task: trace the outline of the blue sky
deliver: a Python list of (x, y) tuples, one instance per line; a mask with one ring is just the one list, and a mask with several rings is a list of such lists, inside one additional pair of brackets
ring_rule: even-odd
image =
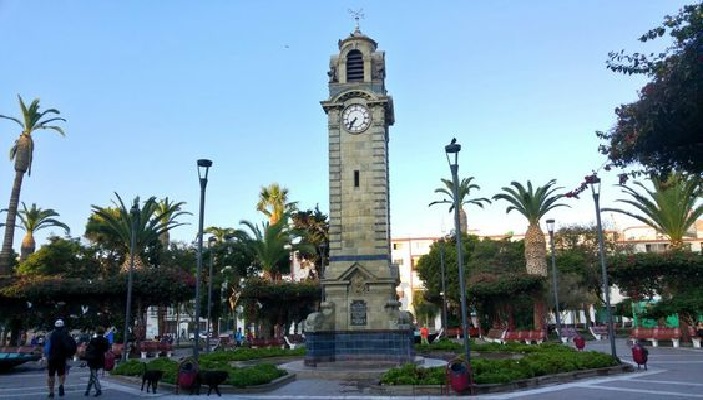
[[(455, 136), (461, 145), (460, 176), (473, 176), (482, 189), (476, 196), (491, 197), (514, 180), (542, 185), (554, 177), (565, 192), (576, 187), (591, 170), (604, 164), (594, 132), (612, 126), (615, 106), (634, 100), (644, 78), (617, 75), (604, 68), (610, 50), (638, 51), (662, 48), (667, 40), (644, 47), (636, 38), (686, 3), (682, 1), (493, 1), (489, 2), (359, 1), (335, 2), (219, 1), (119, 2), (0, 0), (0, 41), (4, 50), (0, 68), (0, 114), (18, 115), (17, 92), (28, 100), (40, 96), (43, 107), (59, 108), (67, 119), (65, 139), (48, 132), (38, 132), (32, 176), (24, 179), (21, 201), (57, 210), (76, 236), (82, 235), (93, 204), (107, 207), (117, 191), (128, 203), (133, 196), (158, 196), (187, 202), (191, 225), (175, 229), (173, 238), (190, 242), (196, 237), (199, 188), (195, 163), (198, 158), (213, 159), (206, 201), (205, 225), (238, 226), (239, 220), (263, 221), (255, 206), (261, 187), (276, 181), (290, 190), (290, 198), (304, 209), (316, 206), (328, 212), (327, 121), (319, 103), (326, 98), (329, 56), (337, 52), (337, 40), (346, 37), (355, 28), (347, 8), (364, 9), (361, 31), (375, 39), (386, 53), (387, 90), (394, 97), (396, 122), (390, 133), (391, 229), (393, 237), (438, 235), (453, 223), (446, 207), (427, 208), (428, 203), (439, 198), (432, 192), (450, 175), (443, 148)], [(505, 215), (505, 202), (482, 209), (469, 208), (469, 226), (488, 234), (525, 231), (526, 223), (520, 215)], [(589, 194), (550, 214), (559, 224), (590, 223), (596, 218)], [(7, 207), (14, 172), (12, 163), (0, 161), (0, 207)], [(620, 196), (614, 172), (602, 173), (604, 207)], [(0, 147), (8, 150), (20, 132), (12, 122), (0, 122)], [(636, 221), (615, 217), (618, 224), (635, 225)], [(49, 231), (38, 234), (40, 245)], [(16, 247), (23, 233), (17, 232)]]

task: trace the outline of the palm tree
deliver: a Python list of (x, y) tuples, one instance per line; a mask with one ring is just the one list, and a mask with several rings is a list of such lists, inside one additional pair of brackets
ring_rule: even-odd
[(235, 229), (227, 227), (226, 228), (214, 226), (210, 226), (203, 231), (212, 235), (216, 238), (218, 243), (222, 243), (229, 237), (234, 235)]
[(282, 187), (277, 183), (272, 183), (267, 187), (263, 187), (259, 195), (259, 200), (256, 207), (257, 211), (261, 212), (269, 218), (269, 224), (273, 225), (280, 221), (284, 214), (295, 211), (297, 202), (288, 202), (288, 189)]
[(526, 273), (536, 275), (547, 276), (546, 249), (546, 242), (544, 234), (540, 227), (540, 219), (549, 211), (557, 207), (569, 206), (558, 202), (565, 195), (553, 193), (562, 188), (554, 187), (556, 180), (552, 179), (546, 184), (533, 191), (532, 181), (527, 180), (527, 189), (521, 183), (514, 181), (510, 184), (515, 188), (507, 187), (502, 188), (503, 193), (496, 194), (492, 199), (497, 200), (504, 200), (511, 204), (506, 209), (506, 214), (514, 210), (523, 215), (528, 221), (528, 228), (525, 235), (525, 247)]
[(17, 216), (17, 210), (20, 199), (22, 182), (25, 172), (30, 176), (33, 157), (34, 144), (32, 133), (39, 130), (53, 130), (65, 137), (65, 133), (62, 128), (51, 123), (66, 120), (57, 116), (61, 113), (55, 109), (40, 111), (39, 98), (34, 99), (28, 108), (22, 98), (18, 95), (21, 111), (21, 119), (0, 114), (0, 119), (6, 119), (16, 122), (21, 128), (21, 132), (10, 151), (10, 159), (14, 161), (15, 177), (13, 183), (5, 225), (4, 239), (0, 253), (0, 274), (8, 274), (10, 271), (12, 248)]
[[(182, 208), (185, 202), (170, 202), (167, 196), (158, 202), (156, 213), (161, 216), (162, 221), (166, 224), (174, 213), (182, 212)], [(170, 230), (166, 230), (160, 235), (159, 239), (161, 243), (163, 249), (168, 249), (170, 242)]]
[(703, 205), (695, 205), (703, 193), (703, 182), (699, 176), (687, 176), (677, 173), (669, 176), (666, 181), (656, 177), (651, 178), (655, 190), (649, 190), (640, 182), (634, 183), (644, 190), (646, 194), (642, 194), (631, 188), (623, 186), (623, 192), (629, 195), (631, 199), (619, 199), (615, 202), (627, 204), (638, 210), (642, 214), (638, 214), (618, 208), (602, 208), (603, 212), (615, 212), (629, 216), (651, 227), (657, 231), (669, 237), (673, 249), (679, 249), (683, 248), (683, 237), (687, 235), (687, 231), (703, 214)]
[[(65, 230), (66, 235), (70, 235), (70, 229), (66, 224), (55, 219), (59, 214), (53, 209), (45, 209), (37, 208), (34, 202), (28, 210), (26, 204), (22, 201), (22, 210), (17, 213), (21, 223), (20, 228), (24, 230), (26, 234), (22, 241), (21, 248), (20, 261), (24, 261), (29, 255), (35, 252), (36, 248), (36, 242), (34, 237), (34, 233), (42, 229), (49, 227), (59, 227)], [(7, 208), (0, 211), (1, 212), (8, 212)], [(0, 224), (1, 227), (5, 224)]]
[[(106, 243), (113, 244), (115, 250), (124, 255), (129, 254), (131, 244), (132, 216), (119, 195), (115, 193), (118, 202), (113, 202), (115, 207), (100, 207), (92, 204), (93, 212), (86, 227), (86, 238), (101, 238)], [(142, 206), (137, 217), (136, 225), (135, 268), (141, 268), (143, 263), (141, 258), (149, 246), (153, 246), (158, 243), (162, 234), (176, 227), (188, 224), (177, 222), (178, 218), (192, 213), (180, 211), (180, 203), (176, 206), (169, 208), (172, 212), (165, 214), (161, 213), (156, 197), (150, 197)], [(125, 256), (122, 271), (129, 269), (129, 258)]]
[[(290, 263), (289, 257), (291, 249), (287, 248), (294, 240), (298, 234), (297, 230), (289, 230), (286, 223), (288, 214), (284, 214), (283, 218), (274, 224), (267, 222), (262, 223), (261, 228), (254, 224), (248, 221), (240, 221), (240, 224), (248, 228), (249, 232), (243, 231), (237, 231), (237, 236), (245, 240), (253, 251), (259, 266), (267, 277), (272, 280), (278, 280), (283, 273), (289, 273)], [(293, 251), (303, 251), (311, 253), (315, 251), (314, 247), (308, 244), (296, 244), (291, 246)]]
[[(472, 182), (475, 177), (468, 177), (461, 180), (459, 184), (458, 193), (460, 207), (460, 229), (462, 233), (467, 233), (467, 217), (463, 206), (466, 204), (472, 204), (483, 208), (485, 204), (489, 204), (492, 202), (487, 198), (475, 198), (467, 199), (470, 194), (471, 190), (480, 190), (480, 186)], [(442, 178), (441, 181), (445, 186), (444, 188), (438, 188), (433, 192), (443, 194), (451, 200), (443, 199), (445, 200), (431, 202), (429, 206), (446, 203), (450, 204), (449, 209), (450, 214), (454, 208), (454, 197), (453, 192), (454, 188), (452, 179), (446, 179)]]

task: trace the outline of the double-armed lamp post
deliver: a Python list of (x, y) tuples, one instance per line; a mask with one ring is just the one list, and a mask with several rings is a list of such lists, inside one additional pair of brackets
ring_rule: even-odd
[(200, 316), (200, 291), (202, 264), (203, 236), (204, 208), (206, 187), (207, 188), (209, 168), (212, 167), (212, 161), (207, 159), (199, 159), (197, 162), (198, 174), (201, 192), (200, 193), (200, 201), (199, 220), (197, 240), (196, 279), (195, 317), (194, 315), (195, 323), (193, 346), (193, 357), (196, 362), (198, 361), (200, 332), (199, 326)]

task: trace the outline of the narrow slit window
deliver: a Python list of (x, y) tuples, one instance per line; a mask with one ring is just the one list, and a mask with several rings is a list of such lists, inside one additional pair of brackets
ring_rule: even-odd
[(364, 65), (363, 54), (358, 49), (350, 50), (347, 56), (347, 82), (363, 82), (364, 78)]
[(359, 170), (354, 170), (354, 187), (357, 188), (359, 187), (360, 183), (360, 179)]

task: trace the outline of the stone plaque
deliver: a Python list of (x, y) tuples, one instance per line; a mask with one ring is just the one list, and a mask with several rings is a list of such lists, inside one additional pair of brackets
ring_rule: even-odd
[(367, 322), (366, 313), (366, 305), (364, 300), (352, 300), (350, 307), (350, 326), (366, 326)]

